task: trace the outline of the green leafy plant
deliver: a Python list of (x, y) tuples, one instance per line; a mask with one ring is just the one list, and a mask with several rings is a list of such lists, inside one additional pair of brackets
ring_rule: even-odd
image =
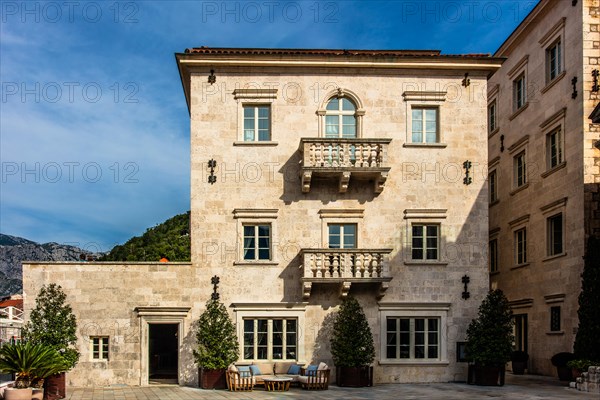
[(362, 307), (354, 297), (349, 296), (344, 299), (336, 316), (334, 323), (332, 336), (330, 340), (331, 344), (331, 352), (335, 365), (339, 367), (361, 367), (370, 365), (374, 361), (375, 355), (375, 351), (372, 333)]
[(594, 362), (587, 359), (574, 359), (576, 360), (571, 360), (566, 363), (567, 368), (572, 368), (577, 370), (581, 372), (587, 372), (588, 368), (591, 366), (600, 365), (600, 362)]
[(588, 358), (594, 360), (600, 360), (600, 254), (600, 240), (593, 236), (590, 236), (587, 243), (587, 249), (585, 257), (584, 269), (582, 275), (582, 289), (579, 296), (579, 307), (578, 311), (579, 325), (574, 344), (574, 354), (579, 359)]
[(479, 309), (478, 317), (471, 322), (467, 330), (467, 341), (466, 350), (470, 360), (471, 361), (483, 366), (502, 366), (511, 359), (513, 336), (513, 326), (512, 313), (506, 297), (502, 291), (498, 289), (489, 292), (483, 301)]
[(66, 295), (62, 290), (61, 286), (55, 284), (43, 285), (36, 298), (36, 303), (35, 307), (31, 312), (29, 320), (23, 328), (22, 333), (23, 339), (34, 344), (41, 344), (56, 350), (65, 361), (66, 367), (63, 372), (71, 369), (76, 365), (80, 355), (75, 346), (77, 339), (76, 335), (77, 325), (76, 318), (72, 312), (71, 306), (66, 303)]
[(16, 375), (15, 388), (26, 388), (30, 386), (33, 381), (44, 379), (51, 375), (65, 371), (69, 368), (62, 356), (54, 349), (41, 344), (35, 344), (28, 342), (18, 342), (14, 343), (5, 343), (0, 348), (0, 371), (7, 373), (13, 373)]
[(194, 356), (197, 364), (201, 367), (210, 370), (225, 369), (232, 363), (238, 359), (239, 353), (238, 341), (234, 325), (230, 318), (225, 306), (217, 300), (211, 299), (206, 304), (206, 309), (200, 317), (197, 323), (197, 331), (196, 335), (197, 343), (197, 348), (194, 352)]

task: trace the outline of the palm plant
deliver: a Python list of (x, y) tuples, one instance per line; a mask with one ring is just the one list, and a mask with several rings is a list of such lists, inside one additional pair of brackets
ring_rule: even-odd
[(7, 373), (13, 373), (16, 375), (15, 384), (15, 388), (28, 388), (34, 380), (44, 379), (49, 376), (58, 373), (66, 371), (68, 367), (63, 357), (53, 348), (39, 344), (34, 344), (27, 342), (18, 342), (14, 343), (5, 343), (0, 348), (0, 371)]

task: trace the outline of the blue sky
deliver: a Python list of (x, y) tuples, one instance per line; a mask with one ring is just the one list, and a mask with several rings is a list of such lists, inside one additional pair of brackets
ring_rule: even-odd
[(0, 3), (0, 162), (0, 232), (23, 237), (36, 241), (72, 244), (94, 251), (106, 251), (172, 216), (189, 210), (189, 117), (173, 54), (191, 47), (277, 47), (365, 49), (438, 49), (447, 54), (466, 53), (493, 53), (536, 4), (537, 0), (417, 1), (266, 1), (48, 1), (5, 1)]

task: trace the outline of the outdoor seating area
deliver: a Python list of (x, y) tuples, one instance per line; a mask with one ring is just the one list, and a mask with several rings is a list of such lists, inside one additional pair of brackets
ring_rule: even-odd
[(293, 386), (300, 387), (307, 390), (327, 390), (329, 386), (330, 370), (326, 363), (322, 362), (317, 365), (312, 364), (305, 367), (299, 364), (291, 362), (285, 363), (273, 363), (267, 362), (248, 365), (238, 365), (232, 364), (228, 367), (226, 375), (227, 386), (230, 391), (251, 391), (257, 388), (263, 388), (267, 391), (287, 391)]

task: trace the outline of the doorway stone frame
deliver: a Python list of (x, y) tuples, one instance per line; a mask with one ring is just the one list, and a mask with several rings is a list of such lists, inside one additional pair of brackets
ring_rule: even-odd
[(182, 344), (182, 340), (186, 331), (185, 320), (191, 307), (171, 307), (149, 306), (141, 306), (134, 309), (140, 319), (140, 386), (149, 386), (149, 356), (148, 352), (149, 340), (149, 324), (178, 324), (178, 383), (183, 381), (182, 371), (183, 371), (181, 348)]

